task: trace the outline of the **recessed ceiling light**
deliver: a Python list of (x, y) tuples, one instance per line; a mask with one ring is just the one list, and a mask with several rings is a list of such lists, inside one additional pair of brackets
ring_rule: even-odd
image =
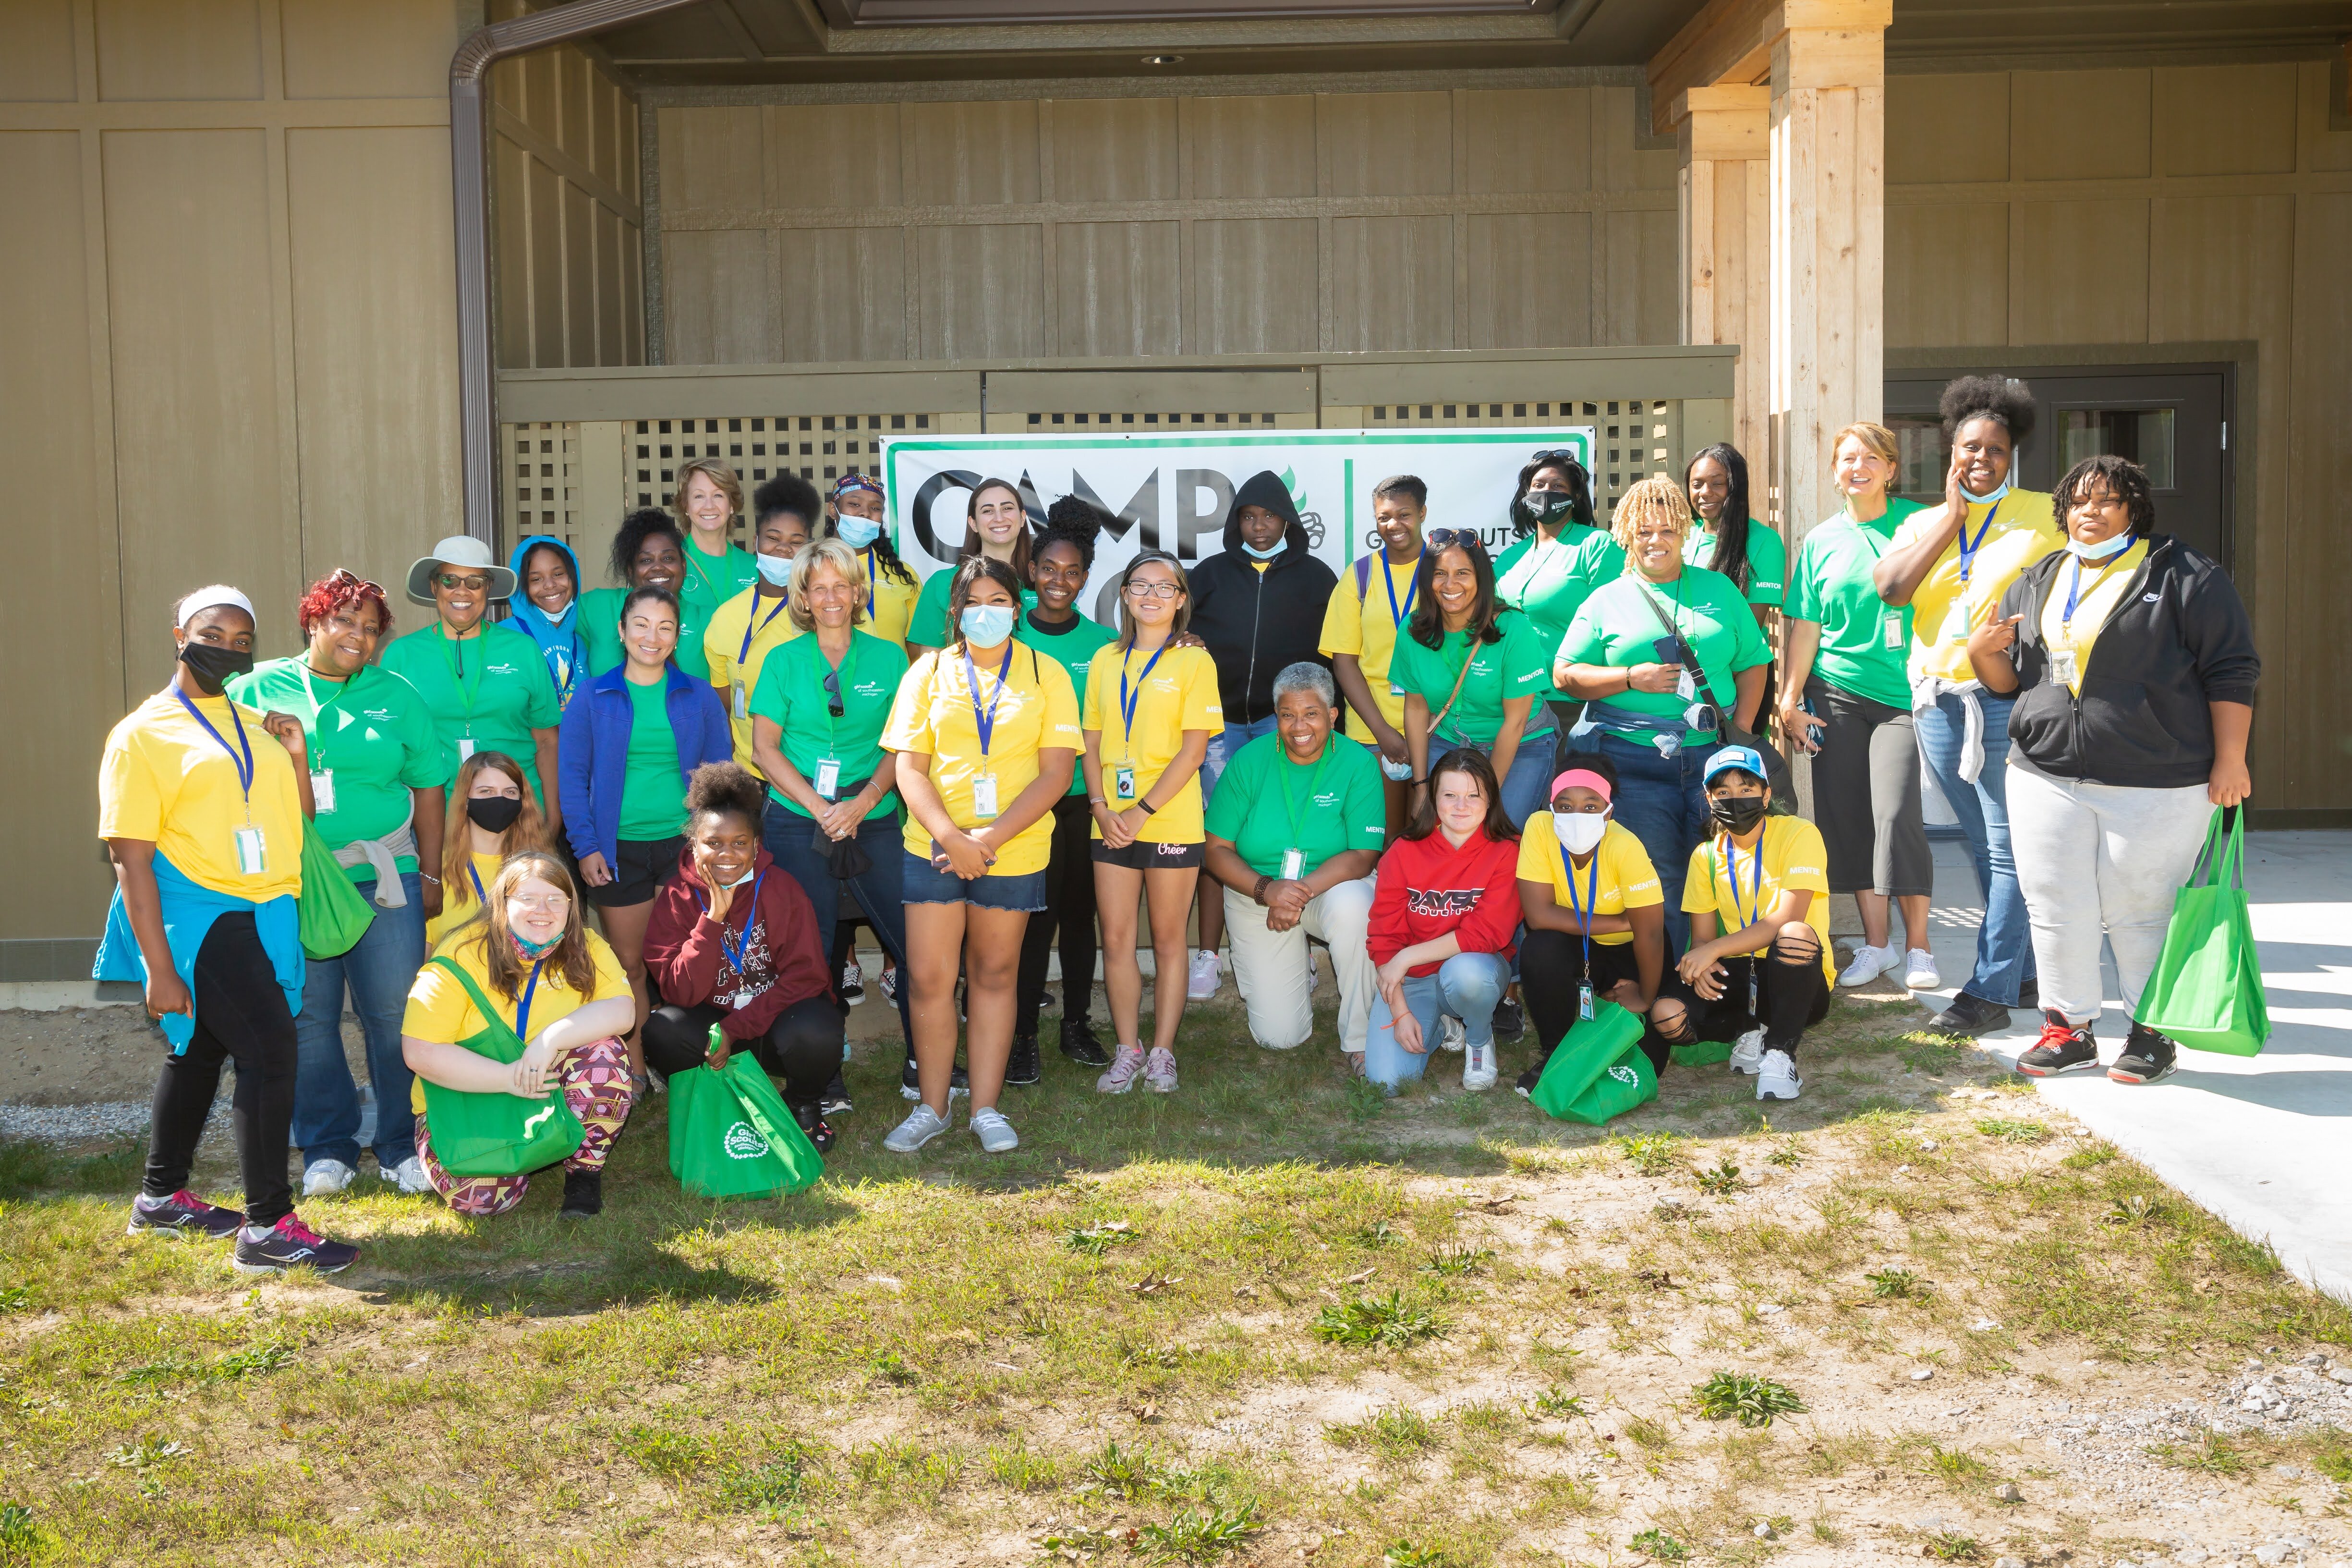
[(1156, 54), (1142, 58), (1141, 63), (1150, 66), (1160, 67), (1171, 66), (1181, 62), (1183, 56), (1172, 54)]

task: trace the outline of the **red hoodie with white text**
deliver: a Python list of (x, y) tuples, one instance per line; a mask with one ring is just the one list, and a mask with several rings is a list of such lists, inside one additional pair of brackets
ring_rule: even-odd
[[(1487, 837), (1483, 826), (1456, 849), (1439, 829), (1422, 839), (1401, 838), (1387, 850), (1380, 862), (1368, 936), (1369, 952), (1376, 964), (1385, 963), (1404, 949), (1454, 932), (1462, 952), (1492, 952), (1508, 958), (1515, 952), (1515, 933), (1523, 918), (1517, 887), (1517, 842)], [(1434, 961), (1408, 971), (1413, 976), (1433, 974), (1441, 965)]]

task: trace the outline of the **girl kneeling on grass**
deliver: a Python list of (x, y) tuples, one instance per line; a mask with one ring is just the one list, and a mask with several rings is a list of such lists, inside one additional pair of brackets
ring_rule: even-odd
[(845, 1028), (830, 982), (827, 954), (808, 895), (761, 846), (766, 789), (749, 770), (730, 762), (698, 768), (687, 791), (688, 845), (674, 878), (658, 893), (646, 936), (647, 968), (661, 999), (646, 1021), (644, 1039), (648, 1066), (667, 1077), (701, 1066), (723, 1067), (733, 1047), (751, 1050), (767, 1073), (784, 1081), (783, 1098), (820, 1153), (831, 1149), (835, 1134), (820, 1115), (820, 1102), (842, 1065)]
[[(630, 1108), (632, 1093), (625, 1036), (635, 1020), (635, 1000), (626, 973), (606, 941), (585, 929), (571, 877), (554, 855), (533, 849), (509, 857), (486, 889), (483, 910), (447, 938), (414, 982), (403, 1026), (403, 1056), (419, 1081), (413, 1089), (417, 1154), (433, 1186), (460, 1214), (485, 1218), (516, 1208), (527, 1191), (530, 1175), (455, 1177), (433, 1152), (426, 1083), (472, 1095), (507, 1094), (537, 1102), (559, 1089), (586, 1131), (582, 1145), (565, 1162), (564, 1217), (586, 1217), (601, 1211), (601, 1169)], [(511, 1064), (494, 1060), (469, 1042), (502, 1027), (524, 1041), (522, 1055)]]
[(1725, 745), (1706, 763), (1703, 784), (1718, 835), (1692, 852), (1684, 886), (1683, 909), (1690, 919), (1691, 945), (1652, 1007), (1653, 1025), (1670, 1047), (1732, 1039), (1731, 1070), (1758, 1075), (1757, 1099), (1795, 1100), (1802, 1087), (1792, 1057), (1804, 1029), (1827, 1016), (1832, 971), (1827, 931), (1826, 857), (1820, 830), (1801, 816), (1771, 816), (1763, 759), (1752, 747)]

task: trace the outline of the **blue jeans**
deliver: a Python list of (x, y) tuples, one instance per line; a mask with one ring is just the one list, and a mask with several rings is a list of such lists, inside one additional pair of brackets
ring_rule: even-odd
[(1941, 694), (1933, 708), (1915, 710), (1915, 722), (1920, 752), (1965, 834), (1985, 905), (1972, 973), (1961, 989), (1976, 997), (2014, 1007), (2022, 983), (2035, 974), (2028, 910), (2021, 889), (2012, 851), (2006, 794), (2006, 764), (2011, 744), (2007, 728), (2015, 699), (1979, 692), (1983, 717), (1983, 767), (1973, 784), (1961, 778), (1958, 772), (1965, 736), (1964, 700), (1957, 694)]
[[(408, 904), (398, 910), (374, 908), (373, 921), (356, 946), (337, 959), (307, 959), (302, 1006), (295, 1020), (298, 1057), (290, 1138), (307, 1166), (327, 1158), (357, 1168), (362, 1112), (358, 1090), (348, 1064), (341, 1032), (346, 993), (362, 1026), (377, 1110), (373, 1144), (379, 1166), (387, 1173), (415, 1153), (411, 1093), (412, 1075), (403, 1058), (400, 1037), (408, 994), (425, 956), (424, 911), (420, 879), (413, 871), (401, 878)], [(354, 885), (362, 897), (373, 900), (373, 879)]]
[(1721, 745), (1720, 741), (1686, 743), (1674, 758), (1662, 757), (1654, 745), (1637, 742), (1612, 732), (1595, 731), (1568, 742), (1577, 752), (1607, 754), (1618, 770), (1621, 784), (1614, 801), (1613, 819), (1640, 839), (1661, 879), (1669, 960), (1688, 948), (1688, 919), (1682, 910), (1682, 897), (1691, 854), (1712, 832), (1702, 781), (1705, 763)]
[[(787, 809), (772, 799), (765, 809), (763, 844), (777, 865), (792, 876), (810, 899), (823, 951), (830, 961), (844, 885), (887, 952), (902, 968), (907, 963), (902, 875), (904, 851), (899, 821), (895, 813), (867, 817), (859, 826), (856, 841), (871, 864), (865, 873), (845, 884), (833, 876), (822, 837), (814, 819)], [(903, 1029), (908, 1028), (908, 985), (899, 984), (898, 1007)]]
[[(1530, 815), (1549, 807), (1551, 780), (1559, 770), (1554, 767), (1557, 736), (1550, 731), (1521, 741), (1509, 773), (1500, 780), (1501, 805), (1515, 828), (1522, 826)], [(1455, 749), (1433, 736), (1430, 742), (1429, 762), (1433, 770), (1446, 750)], [(1465, 742), (1470, 748), (1491, 759), (1492, 746)]]
[(1463, 1022), (1466, 1046), (1492, 1047), (1492, 1015), (1509, 981), (1509, 963), (1495, 953), (1459, 953), (1444, 961), (1434, 974), (1406, 977), (1401, 984), (1405, 1002), (1421, 1025), (1424, 1049), (1420, 1053), (1408, 1052), (1395, 1042), (1392, 1012), (1385, 997), (1375, 992), (1365, 1044), (1364, 1070), (1369, 1079), (1385, 1089), (1393, 1089), (1402, 1081), (1423, 1078), (1436, 1045), (1440, 1015), (1453, 1016)]
[(1245, 724), (1227, 723), (1221, 734), (1211, 737), (1201, 769), (1203, 802), (1211, 795), (1226, 765), (1244, 745), (1259, 737), (1275, 732), (1276, 721), (1272, 715), (1265, 719)]

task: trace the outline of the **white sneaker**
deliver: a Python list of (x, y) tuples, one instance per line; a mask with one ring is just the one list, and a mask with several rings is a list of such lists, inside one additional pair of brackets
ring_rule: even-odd
[(1311, 950), (1308, 954), (1306, 990), (1308, 995), (1314, 995), (1319, 983), (1319, 969), (1314, 960), (1314, 956)]
[(305, 1166), (302, 1194), (306, 1197), (339, 1194), (348, 1189), (357, 1175), (354, 1168), (339, 1160), (321, 1159)]
[(1934, 991), (1941, 988), (1940, 975), (1933, 952), (1927, 950), (1911, 949), (1905, 954), (1905, 976), (1906, 987), (1914, 991)]
[(1483, 1045), (1467, 1045), (1461, 1085), (1465, 1090), (1477, 1091), (1491, 1089), (1497, 1080), (1496, 1054), (1494, 1043), (1490, 1041)]
[(1197, 1001), (1212, 998), (1216, 994), (1221, 984), (1220, 965), (1217, 953), (1210, 950), (1196, 950), (1189, 969), (1187, 995), (1189, 999)]
[(431, 1192), (431, 1184), (418, 1157), (411, 1154), (388, 1172), (380, 1170), (380, 1174), (405, 1195), (419, 1195)]
[(919, 1102), (898, 1127), (884, 1141), (885, 1149), (897, 1152), (914, 1152), (949, 1128), (948, 1121), (931, 1110), (927, 1105)]
[(1728, 1060), (1729, 1069), (1734, 1073), (1754, 1075), (1758, 1073), (1763, 1058), (1763, 1029), (1758, 1028), (1743, 1034), (1734, 1042)]
[(1111, 1067), (1098, 1076), (1096, 1087), (1098, 1093), (1122, 1094), (1130, 1090), (1146, 1070), (1146, 1052), (1139, 1044), (1123, 1045), (1115, 1047)]
[(1009, 1152), (1018, 1146), (1018, 1137), (1011, 1123), (994, 1108), (974, 1110), (970, 1119), (970, 1125), (985, 1152), (994, 1153)]
[(1789, 1052), (1776, 1048), (1763, 1051), (1757, 1075), (1757, 1100), (1796, 1100), (1799, 1097), (1802, 1084)]
[(1155, 1046), (1148, 1052), (1144, 1072), (1145, 1086), (1152, 1091), (1164, 1094), (1174, 1093), (1178, 1087), (1177, 1065), (1171, 1050)]
[(1874, 947), (1865, 944), (1856, 947), (1852, 962), (1837, 977), (1840, 986), (1860, 986), (1897, 967), (1902, 962), (1902, 952), (1891, 944), (1884, 947)]
[(1439, 1036), (1436, 1043), (1439, 1048), (1452, 1052), (1460, 1052), (1465, 1048), (1466, 1033), (1462, 1020), (1449, 1014), (1439, 1016)]

